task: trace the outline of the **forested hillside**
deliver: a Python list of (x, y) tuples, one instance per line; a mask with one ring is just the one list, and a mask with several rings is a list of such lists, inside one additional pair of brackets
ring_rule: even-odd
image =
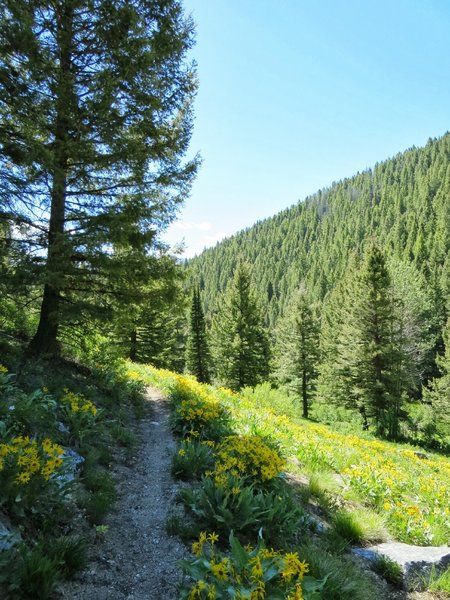
[(194, 278), (200, 282), (207, 311), (213, 309), (217, 295), (224, 291), (240, 258), (252, 264), (253, 278), (270, 325), (273, 326), (292, 292), (302, 281), (315, 300), (323, 300), (348, 270), (350, 264), (358, 261), (366, 247), (375, 240), (390, 258), (414, 265), (424, 277), (442, 321), (446, 310), (445, 301), (450, 291), (450, 133), (441, 138), (430, 140), (424, 148), (413, 148), (352, 177), (333, 184), (269, 219), (262, 221), (207, 250), (188, 263)]

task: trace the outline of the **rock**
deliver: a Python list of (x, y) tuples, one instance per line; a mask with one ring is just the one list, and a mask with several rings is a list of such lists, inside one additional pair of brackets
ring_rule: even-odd
[(330, 527), (319, 518), (315, 516), (311, 515), (309, 517), (309, 521), (310, 525), (313, 530), (314, 531), (318, 533), (323, 533)]
[(84, 457), (80, 455), (76, 452), (70, 448), (66, 448), (64, 449), (63, 460), (68, 464), (69, 464), (74, 467), (78, 467), (81, 464), (85, 462), (85, 461)]
[(85, 461), (84, 457), (80, 455), (76, 452), (70, 448), (64, 448), (64, 452), (61, 457), (63, 461), (64, 469), (64, 473), (56, 477), (56, 479), (61, 486), (65, 485), (72, 482), (75, 478), (76, 472), (79, 466)]
[(66, 427), (64, 423), (60, 422), (58, 422), (57, 426), (59, 431), (63, 433), (70, 433), (69, 429)]
[(19, 532), (8, 522), (4, 516), (0, 521), (0, 551), (8, 550), (13, 546), (21, 541), (21, 537)]
[(423, 452), (419, 451), (413, 451), (415, 456), (421, 459), (429, 459), (428, 455)]
[(446, 546), (434, 547), (433, 546), (427, 547), (410, 545), (398, 542), (388, 542), (367, 548), (355, 548), (351, 551), (356, 555), (370, 562), (374, 562), (380, 555), (384, 555), (399, 565), (403, 572), (404, 584), (407, 589), (420, 585), (421, 579), (429, 575), (433, 567), (439, 572), (443, 570), (450, 565), (450, 547)]

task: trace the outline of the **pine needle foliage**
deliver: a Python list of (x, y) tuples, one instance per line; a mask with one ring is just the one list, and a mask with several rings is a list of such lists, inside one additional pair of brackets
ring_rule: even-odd
[(0, 220), (9, 224), (8, 244), (17, 250), (24, 247), (31, 263), (16, 265), (27, 277), (41, 299), (39, 323), (29, 350), (37, 354), (58, 354), (61, 326), (94, 314), (106, 320), (117, 305), (138, 300), (142, 283), (151, 278), (158, 232), (173, 219), (177, 206), (186, 197), (199, 160), (183, 162), (192, 130), (192, 103), (197, 84), (194, 66), (186, 58), (193, 41), (193, 22), (184, 16), (179, 0), (137, 0), (129, 3), (118, 0), (60, 0), (51, 3), (5, 0), (0, 6), (0, 138), (0, 177), (2, 181)]
[(314, 389), (318, 371), (318, 365), (320, 357), (319, 344), (320, 324), (303, 287), (295, 293), (288, 306), (286, 313), (280, 321), (277, 334), (277, 364), (276, 375), (279, 381), (286, 384), (301, 400), (303, 417), (308, 418), (309, 412), (309, 406)]
[(206, 383), (210, 383), (210, 363), (211, 359), (210, 354), (206, 331), (205, 320), (201, 300), (199, 286), (193, 286), (189, 326), (187, 341), (186, 354), (186, 368), (188, 372), (196, 377), (199, 382)]
[(218, 379), (233, 390), (237, 390), (247, 386), (254, 386), (266, 379), (269, 373), (269, 366), (270, 352), (268, 334), (261, 315), (261, 311), (252, 282), (250, 266), (246, 263), (240, 262), (237, 267), (233, 278), (224, 296), (220, 299), (218, 311), (213, 322), (213, 332), (215, 359), (215, 368)]

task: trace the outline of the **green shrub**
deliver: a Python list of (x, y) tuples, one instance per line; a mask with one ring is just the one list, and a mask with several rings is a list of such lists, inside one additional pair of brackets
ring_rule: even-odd
[(47, 436), (58, 441), (58, 413), (59, 405), (46, 388), (26, 392), (19, 388), (16, 382), (16, 376), (8, 371), (4, 366), (0, 364), (0, 433), (3, 437), (7, 432), (10, 437), (25, 436), (34, 436), (37, 432), (42, 436)]
[(332, 426), (333, 430), (338, 431), (344, 434), (355, 434), (361, 437), (365, 435), (362, 425), (361, 415), (356, 411), (341, 406), (331, 405), (330, 403), (321, 401), (315, 401), (312, 405), (310, 413), (310, 418), (324, 424)]
[(307, 529), (309, 521), (304, 510), (299, 507), (288, 490), (281, 487), (277, 491), (268, 492), (256, 489), (254, 485), (247, 485), (243, 479), (239, 479), (229, 475), (225, 485), (218, 485), (212, 477), (203, 477), (200, 486), (194, 489), (188, 488), (181, 490), (180, 497), (186, 508), (190, 510), (202, 529), (212, 529), (217, 531), (222, 535), (227, 535), (231, 530), (248, 537), (253, 537), (262, 529), (265, 538), (269, 544), (285, 543), (293, 539)]
[(28, 599), (45, 600), (51, 596), (60, 577), (58, 560), (50, 557), (45, 553), (41, 544), (37, 544), (34, 548), (28, 548), (24, 543), (11, 551), (0, 555), (0, 580), (7, 592), (7, 600), (21, 600)]
[(273, 600), (283, 600), (288, 597), (292, 599), (320, 600), (321, 596), (320, 592), (325, 584), (325, 580), (320, 581), (306, 574), (309, 570), (308, 564), (295, 553), (284, 554), (267, 548), (261, 538), (256, 547), (243, 547), (231, 531), (229, 538), (231, 553), (224, 554), (214, 547), (219, 537), (214, 533), (201, 532), (199, 540), (191, 546), (196, 559), (180, 561), (183, 571), (194, 581), (181, 589), (180, 600), (193, 598), (206, 599), (215, 598), (219, 599), (240, 598), (269, 598)]
[(290, 395), (288, 390), (283, 388), (274, 388), (269, 382), (265, 382), (254, 387), (246, 387), (240, 390), (240, 395), (247, 400), (248, 400), (258, 408), (268, 409), (280, 415), (285, 415), (293, 419), (299, 419), (301, 416), (301, 410), (298, 403), (294, 397)]
[(214, 460), (212, 448), (205, 442), (199, 442), (195, 440), (183, 440), (178, 451), (174, 455), (172, 461), (172, 474), (176, 477), (183, 480), (198, 479), (207, 471), (213, 468), (214, 464)]

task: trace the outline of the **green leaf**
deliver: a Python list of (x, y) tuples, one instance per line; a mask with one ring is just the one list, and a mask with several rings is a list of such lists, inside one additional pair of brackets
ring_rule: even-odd
[(321, 596), (320, 591), (322, 591), (325, 584), (328, 578), (327, 574), (323, 579), (319, 580), (311, 576), (305, 576), (302, 582), (302, 586), (304, 593), (305, 600), (320, 600)]
[(278, 575), (280, 571), (278, 566), (276, 564), (272, 564), (267, 568), (264, 569), (263, 578), (262, 578), (264, 582), (268, 582)]
[(243, 569), (247, 565), (249, 558), (249, 556), (247, 552), (240, 543), (238, 539), (234, 535), (233, 531), (230, 532), (229, 541), (233, 557), (235, 560), (236, 564), (239, 569)]

